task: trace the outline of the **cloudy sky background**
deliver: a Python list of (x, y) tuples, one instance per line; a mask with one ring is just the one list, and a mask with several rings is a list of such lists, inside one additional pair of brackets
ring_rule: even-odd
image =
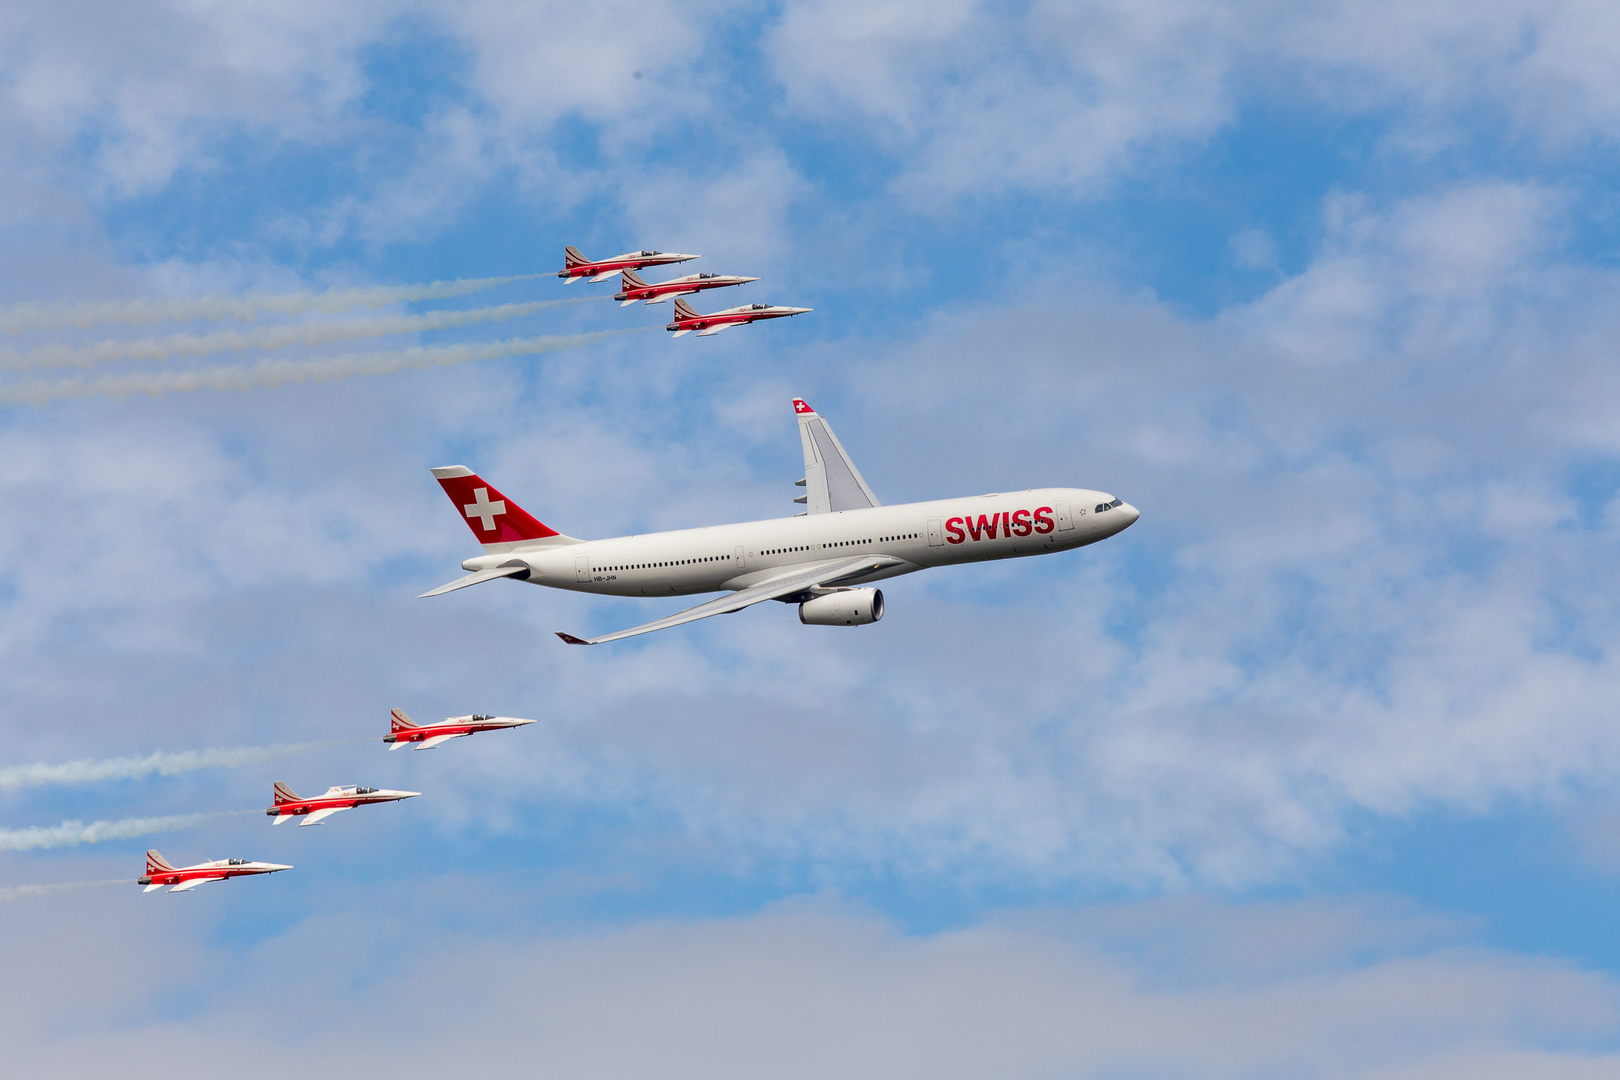
[[(246, 814), (154, 836), (0, 854), (0, 1040), (15, 1065), (48, 1075), (174, 1076), (176, 1055), (226, 1055), (245, 1076), (359, 1068), (410, 1077), (499, 1068), (552, 1077), (1610, 1076), (1620, 1065), (1620, 798), (1618, 421), (1620, 17), (1602, 3), (925, 3), (565, 3), (7, 4), (0, 17), (0, 302), (7, 306), (318, 290), (554, 271), (568, 242), (596, 256), (644, 246), (704, 253), (694, 269), (761, 275), (730, 298), (815, 306), (812, 316), (693, 341), (650, 329), (547, 355), (277, 388), (72, 399), (0, 411), (0, 766), (381, 735), (391, 705), (423, 718), (490, 710), (542, 723), (414, 755), (354, 742), (239, 767), (80, 785), (0, 788), (0, 829), (264, 807), (271, 782), (411, 787), (425, 797), (298, 832)], [(807, 628), (776, 605), (594, 650), (565, 649), (551, 632), (612, 631), (674, 610), (670, 601), (597, 600), (502, 583), (419, 602), (476, 549), (426, 469), (463, 462), (550, 525), (583, 538), (790, 514), (801, 469), (789, 398), (820, 408), (887, 503), (1060, 483), (1110, 490), (1143, 510), (1130, 532), (1086, 551), (896, 580), (882, 624), (853, 631)], [(11, 350), (609, 294), (543, 277), (431, 303), (219, 322), (22, 330), (0, 341)], [(589, 300), (502, 323), (265, 353), (281, 360), (661, 325), (669, 310)], [(148, 845), (183, 863), (232, 856), (296, 863), (294, 872), (171, 898), (120, 885), (41, 895), (18, 887), (136, 877)], [(255, 353), (0, 375), (0, 395), (27, 382), (255, 363)]]

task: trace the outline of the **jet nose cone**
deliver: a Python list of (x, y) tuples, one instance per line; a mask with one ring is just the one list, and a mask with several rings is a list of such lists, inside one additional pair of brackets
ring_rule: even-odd
[(1117, 508), (1117, 512), (1124, 516), (1125, 522), (1125, 527), (1128, 527), (1139, 519), (1140, 513), (1132, 504), (1125, 504)]

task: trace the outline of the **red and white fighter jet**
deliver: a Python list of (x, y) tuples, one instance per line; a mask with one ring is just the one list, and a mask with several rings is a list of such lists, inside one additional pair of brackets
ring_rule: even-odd
[(294, 817), (304, 816), (299, 827), (319, 824), (326, 818), (336, 813), (359, 805), (397, 801), (417, 796), (418, 792), (402, 791), (356, 786), (336, 786), (329, 788), (324, 795), (311, 798), (301, 798), (284, 783), (278, 781), (273, 784), (274, 805), (265, 812), (274, 818), (273, 824), (280, 824)]
[(692, 295), (705, 290), (739, 285), (760, 280), (756, 277), (735, 276), (712, 273), (693, 274), (658, 283), (647, 283), (632, 270), (624, 270), (621, 279), (621, 291), (613, 297), (624, 307), (642, 300), (651, 305), (679, 296)]
[(440, 723), (417, 725), (401, 710), (394, 708), (391, 712), (391, 733), (382, 739), (395, 751), (413, 743), (418, 750), (436, 747), (446, 741), (484, 731), (514, 728), (534, 723), (535, 720), (493, 716), (481, 714), (448, 718)]
[(677, 338), (696, 330), (699, 336), (712, 336), (735, 325), (744, 325), (756, 321), (787, 317), (809, 312), (814, 309), (758, 304), (736, 307), (709, 314), (699, 314), (683, 300), (677, 299), (674, 303), (674, 320), (665, 327)]
[(568, 245), (565, 249), (565, 268), (557, 273), (558, 277), (565, 279), (565, 284), (571, 284), (579, 280), (602, 281), (625, 270), (635, 271), (647, 266), (662, 265), (693, 260), (701, 256), (681, 253), (667, 253), (651, 250), (624, 253), (611, 259), (595, 261), (583, 256), (578, 249)]
[(137, 880), (149, 893), (171, 885), (170, 892), (187, 892), (204, 883), (225, 880), (232, 877), (273, 873), (294, 868), (286, 865), (235, 859), (217, 860), (180, 868), (174, 867), (156, 850), (147, 850), (146, 874)]

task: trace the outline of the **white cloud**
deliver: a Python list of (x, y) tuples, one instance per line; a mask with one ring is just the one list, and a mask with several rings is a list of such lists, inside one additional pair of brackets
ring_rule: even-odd
[[(996, 921), (938, 934), (912, 935), (837, 903), (793, 902), (761, 914), (729, 919), (646, 923), (593, 933), (443, 931), (434, 925), (452, 910), (507, 911), (508, 897), (497, 881), (461, 878), (429, 883), (367, 911), (347, 903), (241, 951), (192, 944), (186, 927), (216, 917), (226, 885), (177, 914), (174, 901), (86, 928), (75, 950), (7, 948), (19, 977), (7, 982), (0, 1022), (14, 1066), (62, 1075), (165, 1075), (163, 1048), (183, 1045), (195, 1054), (231, 1054), (242, 1076), (362, 1067), (406, 1078), (470, 1071), (521, 1071), (586, 1078), (630, 1075), (932, 1078), (1073, 1076), (1448, 1075), (1463, 1065), (1489, 1076), (1534, 1063), (1538, 1077), (1594, 1077), (1618, 1065), (1601, 1050), (1620, 1026), (1620, 996), (1611, 980), (1552, 963), (1438, 946), (1431, 931), (1392, 949), (1389, 940), (1412, 934), (1386, 913), (1315, 905), (1157, 910), (1150, 906), (1090, 912), (1060, 922)], [(1136, 959), (1134, 941), (1197, 929), (1225, 939), (1235, 962), (1195, 947), (1205, 965)], [(37, 931), (88, 915), (111, 896), (68, 898), (60, 912), (12, 912), (9, 936), (28, 918), (36, 941), (64, 939)], [(89, 994), (76, 981), (90, 958), (109, 971)], [(183, 990), (194, 1006), (172, 1010), (163, 1003)], [(1250, 952), (1270, 959), (1259, 967), (1241, 958)], [(75, 1023), (38, 1023), (68, 1013)]]
[(1389, 150), (1424, 155), (1465, 142), (1480, 132), (1556, 156), (1610, 131), (1620, 107), (1612, 8), (1598, 3), (1472, 3), (1280, 5), (1266, 1), (1213, 5), (1167, 0), (1151, 3), (1039, 3), (1024, 9), (990, 2), (872, 8), (851, 0), (819, 0), (789, 8), (769, 40), (769, 51), (794, 110), (838, 126), (862, 118), (893, 157), (904, 196), (926, 200), (1025, 189), (1093, 194), (1110, 181), (1191, 149), (1236, 120), (1241, 105), (1251, 101), (1306, 107), (1337, 115), (1380, 117)]

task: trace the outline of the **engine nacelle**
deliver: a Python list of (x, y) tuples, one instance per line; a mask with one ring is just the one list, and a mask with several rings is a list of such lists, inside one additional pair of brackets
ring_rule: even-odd
[(858, 588), (832, 592), (801, 603), (799, 609), (800, 622), (807, 625), (848, 626), (872, 624), (880, 620), (884, 612), (884, 600), (881, 590), (874, 588)]

